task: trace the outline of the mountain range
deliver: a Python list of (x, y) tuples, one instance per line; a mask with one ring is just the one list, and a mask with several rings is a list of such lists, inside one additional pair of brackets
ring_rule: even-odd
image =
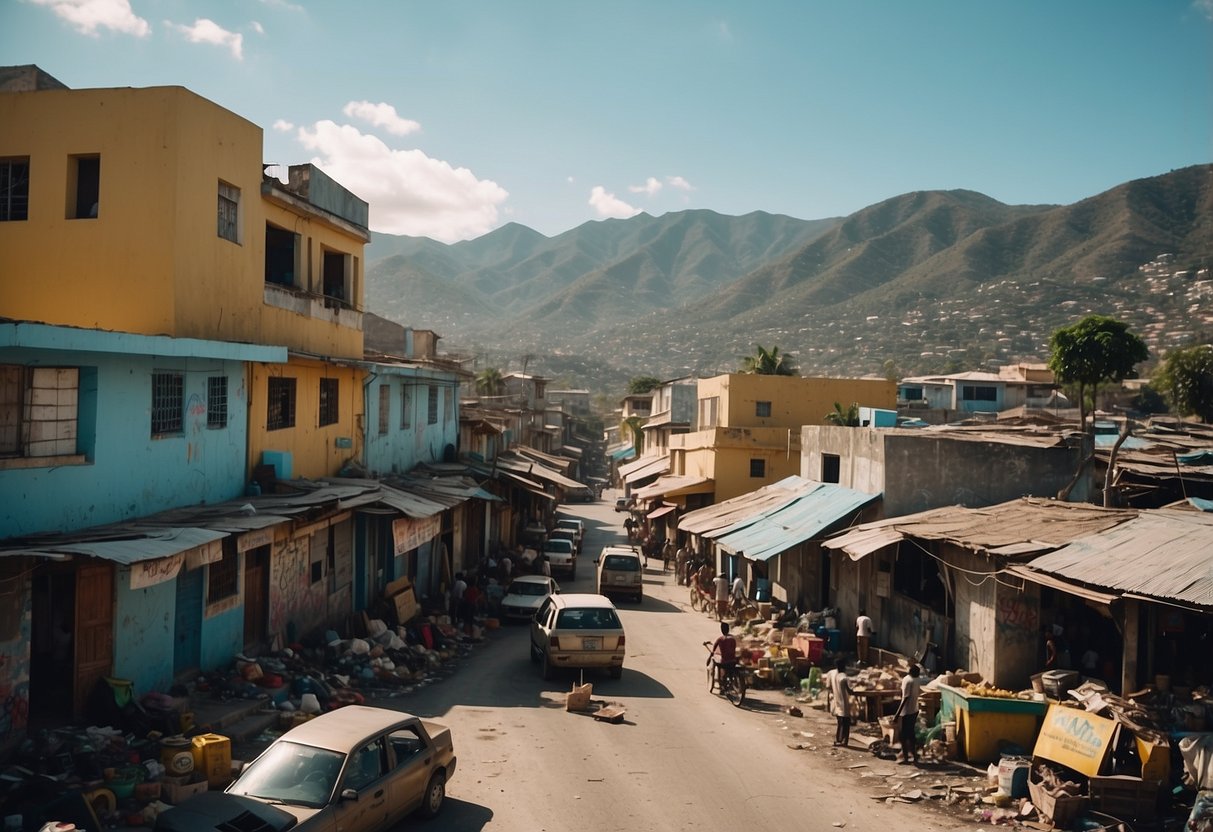
[(925, 191), (898, 195), (842, 218), (803, 220), (758, 211), (734, 218), (703, 209), (587, 223), (551, 238), (514, 223), (473, 240), (448, 245), (422, 238), (376, 234), (367, 251), (366, 309), (406, 325), (438, 331), (446, 351), (478, 354), (478, 366), (528, 370), (555, 378), (557, 384), (618, 395), (630, 377), (649, 375), (665, 378), (733, 371), (758, 343), (793, 356), (804, 375), (907, 375), (998, 367), (1009, 362), (1045, 360), (1050, 332), (1090, 312), (1118, 316), (1144, 337), (1154, 353), (1213, 334), (1213, 165), (1200, 165), (1126, 183), (1071, 205), (1007, 205), (973, 190)]

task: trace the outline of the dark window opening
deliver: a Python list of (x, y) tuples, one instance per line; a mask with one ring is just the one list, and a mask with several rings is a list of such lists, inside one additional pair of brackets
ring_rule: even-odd
[(225, 539), (223, 547), (223, 558), (208, 565), (207, 594), (207, 604), (213, 604), (237, 595), (239, 591), (239, 556), (233, 543), (229, 544)]
[(219, 429), (227, 426), (228, 418), (228, 378), (224, 376), (208, 377), (207, 394), (207, 427), (211, 429)]
[(390, 406), (391, 390), (390, 385), (386, 384), (379, 385), (379, 406), (378, 431), (379, 435), (385, 435), (388, 433), (390, 424)]
[(319, 425), (324, 426), (338, 423), (339, 418), (339, 379), (323, 378), (320, 380), (319, 395)]
[(756, 416), (764, 418), (771, 416), (771, 401), (758, 401), (756, 404)]
[[(324, 251), (323, 256), (323, 281), (322, 290), (326, 300), (326, 304), (330, 306), (347, 306), (348, 297), (346, 284), (348, 256), (339, 252)], [(328, 301), (335, 301), (338, 303), (332, 303)]]
[(750, 478), (761, 478), (765, 477), (765, 459), (750, 459)]
[(432, 425), (438, 423), (438, 386), (431, 385), (428, 389), (427, 423)]
[(401, 428), (406, 429), (411, 427), (411, 408), (409, 390), (406, 386), (401, 389)]
[(827, 483), (840, 483), (840, 456), (832, 454), (823, 454), (821, 466), (821, 481)]
[(0, 221), (24, 221), (28, 219), (30, 165), (28, 157), (0, 160)]
[(95, 218), (99, 216), (99, 192), (100, 156), (69, 156), (70, 170), (69, 168), (70, 184), (68, 219)]
[(896, 560), (893, 570), (893, 584), (896, 591), (942, 615), (946, 615), (946, 594), (942, 576), (935, 558), (911, 545), (899, 546)]
[(967, 385), (962, 387), (962, 399), (966, 401), (984, 401), (993, 402), (997, 400), (997, 388), (992, 386), (969, 386)]
[(296, 279), (297, 251), (298, 234), (267, 224), (265, 234), (265, 282), (288, 287), (295, 287), (299, 285)]
[(295, 423), (296, 378), (269, 377), (267, 387), (267, 430), (275, 430), (294, 427)]
[(184, 386), (184, 375), (179, 372), (154, 372), (152, 378), (151, 427), (152, 436), (178, 435), (183, 432)]
[(239, 213), (240, 189), (221, 181), (218, 184), (217, 222), (218, 220), (217, 231), (219, 237), (236, 243), (240, 243), (239, 232)]

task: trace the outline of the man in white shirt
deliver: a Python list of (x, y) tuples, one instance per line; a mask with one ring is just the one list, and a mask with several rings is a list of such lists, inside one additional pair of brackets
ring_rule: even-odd
[(826, 673), (822, 680), (826, 683), (827, 703), (830, 712), (836, 717), (837, 725), (834, 746), (847, 746), (849, 742), (850, 714), (850, 693), (848, 679), (845, 671), (846, 663), (845, 658), (838, 658), (834, 668)]
[(857, 644), (857, 661), (868, 663), (868, 653), (871, 637), (874, 633), (873, 622), (864, 609), (860, 609), (859, 614), (856, 620)]
[(718, 573), (714, 579), (715, 599), (717, 608), (718, 620), (722, 620), (726, 617), (728, 602), (729, 582), (723, 573)]
[(911, 664), (906, 675), (901, 682), (902, 698), (897, 711), (900, 719), (899, 737), (901, 749), (897, 759), (897, 763), (911, 763), (918, 765), (916, 725), (919, 711), (919, 697), (921, 692), (922, 682), (919, 678), (920, 669), (917, 664)]
[(742, 578), (739, 573), (734, 579), (732, 586), (731, 596), (735, 605), (744, 602), (746, 595), (745, 586)]

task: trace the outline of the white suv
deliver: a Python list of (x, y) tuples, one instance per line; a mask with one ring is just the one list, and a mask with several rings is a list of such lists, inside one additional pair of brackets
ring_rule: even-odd
[(594, 562), (597, 567), (597, 592), (604, 595), (627, 594), (639, 602), (643, 597), (643, 567), (640, 555), (634, 548), (616, 545), (604, 547), (600, 555)]
[(532, 619), (530, 638), (530, 655), (533, 662), (541, 663), (543, 679), (550, 679), (557, 668), (606, 668), (612, 678), (619, 678), (622, 673), (625, 650), (625, 636), (622, 623), (612, 602), (602, 595), (577, 593), (547, 596)]

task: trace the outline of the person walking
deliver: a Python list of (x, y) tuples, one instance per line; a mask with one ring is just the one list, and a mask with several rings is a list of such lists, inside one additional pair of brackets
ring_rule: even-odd
[(858, 661), (867, 664), (869, 660), (868, 654), (871, 637), (874, 633), (872, 618), (867, 615), (865, 610), (861, 608), (856, 620), (857, 656)]
[(837, 747), (846, 747), (849, 742), (850, 714), (850, 692), (848, 679), (845, 671), (846, 665), (846, 659), (841, 657), (836, 660), (835, 668), (826, 673), (824, 679), (826, 686), (828, 710), (836, 717), (836, 735), (833, 745)]
[(728, 608), (729, 586), (728, 581), (723, 572), (716, 575), (714, 581), (715, 597), (718, 619), (723, 620), (726, 616)]
[(900, 750), (897, 759), (898, 764), (911, 763), (918, 765), (916, 725), (919, 711), (919, 699), (921, 692), (922, 683), (919, 677), (920, 670), (918, 664), (911, 664), (901, 682), (902, 697), (896, 713), (900, 720), (899, 732)]

